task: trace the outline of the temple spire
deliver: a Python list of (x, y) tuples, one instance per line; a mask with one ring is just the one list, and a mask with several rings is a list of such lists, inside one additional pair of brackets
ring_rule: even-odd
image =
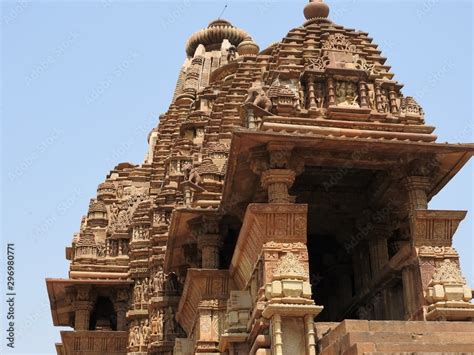
[(328, 5), (323, 2), (325, 1), (321, 0), (310, 0), (309, 4), (306, 5), (304, 9), (304, 14), (306, 19), (309, 20), (317, 18), (327, 18), (329, 14), (330, 10)]

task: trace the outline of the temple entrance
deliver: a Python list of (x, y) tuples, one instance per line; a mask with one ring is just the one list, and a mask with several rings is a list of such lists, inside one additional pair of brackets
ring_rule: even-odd
[(97, 330), (110, 331), (110, 330), (117, 331), (117, 317), (114, 308), (113, 304), (108, 297), (98, 297), (97, 301), (92, 312), (90, 317), (90, 321), (89, 330)]
[(388, 249), (390, 238), (390, 229), (382, 236), (388, 224), (388, 216), (391, 211), (386, 212), (387, 216), (379, 216), (380, 207), (374, 208), (379, 201), (374, 200), (371, 192), (384, 174), (380, 171), (360, 169), (341, 169), (322, 167), (307, 167), (304, 173), (297, 179), (291, 192), (297, 199), (297, 203), (308, 203), (308, 237), (307, 242), (313, 298), (316, 304), (325, 306), (323, 312), (318, 315), (315, 321), (326, 322), (337, 322), (346, 319), (380, 320), (391, 319), (404, 319), (403, 290), (400, 273), (395, 273), (383, 284), (378, 283), (377, 279), (392, 254)]

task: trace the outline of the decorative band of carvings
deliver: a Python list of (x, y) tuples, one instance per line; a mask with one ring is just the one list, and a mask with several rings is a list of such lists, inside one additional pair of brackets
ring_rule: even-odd
[(307, 238), (307, 205), (297, 204), (253, 204), (248, 206), (232, 260), (230, 270), (231, 276), (236, 283), (238, 288), (244, 288), (251, 278), (264, 247), (279, 246), (286, 243), (304, 248)]
[(467, 212), (463, 211), (442, 211), (420, 210), (416, 210), (412, 219), (412, 226), (415, 246), (419, 247), (424, 246), (429, 246), (448, 247), (452, 245), (452, 238), (460, 223), (465, 217)]

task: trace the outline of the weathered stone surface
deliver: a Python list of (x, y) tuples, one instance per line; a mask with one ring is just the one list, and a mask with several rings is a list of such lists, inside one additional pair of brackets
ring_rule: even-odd
[(74, 332), (62, 332), (63, 344), (56, 344), (57, 354), (267, 354), (355, 354), (444, 352), (449, 353), (474, 353), (472, 291), (461, 272), (458, 253), (451, 247), (454, 235), (466, 211), (429, 211), (429, 201), (450, 181), (474, 153), (474, 144), (439, 144), (415, 98), (405, 96), (369, 34), (340, 26), (329, 20), (329, 6), (321, 0), (311, 0), (304, 10), (306, 23), (289, 31), (281, 41), (261, 50), (249, 35), (222, 18), (211, 22), (208, 27), (192, 35), (186, 45), (186, 60), (179, 74), (172, 102), (148, 137), (148, 150), (143, 164), (119, 163), (99, 186), (65, 255), (71, 263), (68, 280), (47, 279), (54, 326), (71, 326)]

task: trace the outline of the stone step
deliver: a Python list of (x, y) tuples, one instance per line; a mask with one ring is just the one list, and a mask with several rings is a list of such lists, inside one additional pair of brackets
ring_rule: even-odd
[(444, 331), (435, 333), (431, 332), (420, 333), (422, 332), (414, 333), (378, 332), (352, 332), (344, 336), (341, 340), (350, 345), (362, 342), (387, 343), (405, 343), (416, 344), (421, 343), (444, 344), (454, 340), (460, 344), (474, 344), (474, 333), (462, 332), (446, 332)]
[(388, 352), (390, 353), (384, 352), (365, 352), (362, 354), (367, 355), (466, 355), (466, 352), (428, 352), (420, 351), (422, 352), (416, 351), (418, 352)]
[(347, 320), (342, 322), (327, 335), (322, 338), (321, 343), (323, 347), (327, 346), (343, 336), (345, 334), (351, 333), (368, 332), (404, 333), (408, 334), (445, 333), (453, 332), (458, 333), (470, 333), (474, 335), (474, 322), (416, 322), (394, 321), (371, 321)]
[(467, 353), (474, 354), (474, 341), (470, 344), (460, 344), (456, 342), (456, 338), (451, 340), (455, 343), (439, 344), (415, 344), (393, 343), (388, 343), (376, 344), (376, 352), (391, 353), (396, 352), (400, 353), (407, 352), (415, 353), (424, 352), (436, 353), (451, 352), (449, 353), (457, 352), (466, 354)]
[(320, 327), (316, 326), (316, 329), (325, 334), (328, 329), (333, 329), (323, 336), (319, 334), (322, 338), (318, 344), (321, 350), (321, 355), (348, 355), (369, 354), (379, 352), (386, 354), (397, 353), (417, 354), (423, 352), (454, 353), (460, 352), (474, 354), (474, 323), (470, 322), (414, 322), (392, 321), (363, 321), (347, 320), (336, 326), (329, 323)]

